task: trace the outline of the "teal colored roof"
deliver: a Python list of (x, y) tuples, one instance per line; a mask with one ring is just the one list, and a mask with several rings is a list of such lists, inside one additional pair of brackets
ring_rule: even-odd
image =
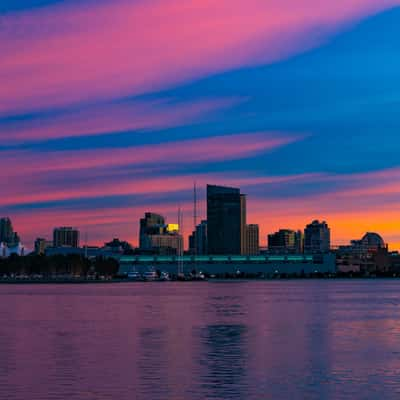
[(123, 256), (120, 258), (120, 262), (125, 263), (174, 263), (180, 260), (187, 263), (205, 262), (214, 263), (223, 262), (227, 263), (246, 262), (254, 263), (283, 262), (313, 262), (313, 255), (300, 255), (272, 255), (266, 256), (262, 255), (250, 256), (232, 255), (234, 256), (224, 255), (215, 255), (195, 256), (185, 255), (180, 258), (177, 256), (151, 256), (147, 255), (131, 256)]

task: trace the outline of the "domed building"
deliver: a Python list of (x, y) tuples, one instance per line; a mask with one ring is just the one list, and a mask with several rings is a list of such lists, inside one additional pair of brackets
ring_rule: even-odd
[(367, 272), (375, 273), (378, 271), (385, 271), (387, 268), (387, 261), (388, 247), (381, 236), (374, 232), (368, 232), (359, 240), (352, 240), (350, 245), (344, 246), (339, 246), (337, 253), (337, 267), (339, 271), (344, 272)]
[(379, 234), (372, 232), (367, 232), (360, 241), (360, 244), (364, 247), (368, 249), (375, 249), (384, 248), (387, 246), (386, 245), (383, 239)]

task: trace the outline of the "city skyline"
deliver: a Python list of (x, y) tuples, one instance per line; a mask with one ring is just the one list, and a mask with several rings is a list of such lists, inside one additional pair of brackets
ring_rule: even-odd
[[(154, 213), (158, 213), (168, 220), (174, 221), (173, 224), (177, 223), (177, 209), (173, 209), (166, 213), (161, 210), (153, 211), (144, 208), (139, 211), (137, 220), (131, 220), (126, 222), (132, 228), (130, 233), (133, 240), (120, 234), (116, 231), (111, 230), (109, 235), (96, 235), (96, 231), (92, 236), (89, 230), (82, 228), (82, 225), (77, 224), (72, 226), (73, 229), (77, 229), (81, 235), (85, 234), (85, 242), (87, 241), (88, 245), (100, 246), (114, 238), (119, 238), (126, 241), (136, 247), (140, 247), (140, 240), (137, 232), (140, 225), (139, 221), (143, 216), (143, 214), (149, 212)], [(280, 230), (299, 231), (303, 231), (306, 226), (314, 220), (323, 220), (323, 218), (304, 217), (304, 226), (285, 225), (277, 223), (271, 228), (261, 230), (262, 226), (256, 221), (251, 221), (248, 225), (258, 225), (260, 228), (260, 247), (264, 248), (267, 247), (268, 237)], [(53, 222), (49, 222), (49, 229), (41, 231), (37, 234), (33, 230), (31, 235), (25, 236), (21, 233), (21, 242), (29, 249), (33, 248), (32, 244), (36, 239), (41, 238), (53, 240), (53, 230), (63, 224), (57, 224), (56, 220)], [(185, 214), (183, 220), (183, 234), (185, 250), (189, 244), (188, 240), (193, 231), (193, 210), (183, 210), (182, 213)], [(352, 236), (348, 235), (348, 238), (336, 241), (332, 241), (331, 247), (333, 248), (350, 243), (351, 241), (356, 240), (368, 232), (374, 232), (376, 230), (366, 228), (364, 230), (360, 229), (354, 232), (361, 232)], [(399, 250), (396, 243), (385, 241), (389, 245), (391, 250)], [(332, 236), (335, 237), (335, 228), (328, 220)], [(10, 218), (14, 221), (13, 217), (3, 215), (0, 218)], [(202, 220), (207, 221), (205, 212), (205, 218), (199, 217), (199, 222)], [(376, 231), (381, 234), (384, 236), (382, 232)]]
[(0, 399), (35, 400), (134, 399), (138, 400), (381, 399), (390, 400), (399, 398), (400, 310), (400, 0), (0, 0), (0, 317)]
[[(258, 223), (247, 223), (247, 195), (238, 188), (206, 184), (206, 219), (201, 218), (198, 224), (199, 211), (198, 192), (199, 188), (194, 184), (193, 202), (192, 206), (193, 230), (189, 227), (184, 228), (181, 205), (177, 210), (176, 220), (172, 222), (163, 214), (152, 211), (145, 211), (136, 222), (138, 226), (138, 242), (124, 241), (133, 247), (146, 252), (152, 251), (158, 253), (162, 248), (169, 253), (172, 248), (176, 250), (180, 247), (192, 254), (197, 254), (197, 245), (204, 249), (198, 254), (229, 254), (256, 255), (260, 249), (267, 249), (272, 253), (276, 252), (303, 253), (324, 253), (342, 246), (351, 245), (360, 241), (358, 236), (351, 238), (348, 242), (338, 243), (331, 243), (332, 231), (330, 226), (325, 220), (311, 219), (300, 229), (293, 230), (289, 227), (280, 227), (275, 231), (268, 232), (266, 236), (260, 235)], [(53, 227), (53, 240), (49, 241), (44, 237), (36, 236), (34, 244), (35, 249), (51, 242), (54, 248), (63, 247), (79, 247), (80, 229), (76, 226), (58, 226)], [(0, 217), (0, 236), (20, 238), (14, 231), (11, 219), (7, 217)], [(84, 246), (102, 246), (106, 241), (96, 243), (90, 242), (86, 231)], [(381, 238), (379, 233), (366, 230), (363, 234), (363, 238), (370, 234)], [(112, 236), (114, 241), (118, 240), (116, 234)], [(388, 242), (381, 239), (384, 244), (390, 246)], [(195, 232), (201, 236), (196, 239)], [(24, 247), (29, 250), (29, 245)]]
[[(400, 57), (398, 51), (400, 0), (348, 0), (321, 4), (316, 0), (276, 2), (259, 0), (207, 2), (192, 0), (183, 8), (173, 0), (145, 2), (99, 1), (62, 2), (55, 0), (4, 0), (0, 6), (0, 49), (2, 56), (0, 67), (0, 174), (0, 216), (10, 216), (23, 242), (31, 245), (37, 237), (50, 237), (54, 226), (76, 226), (95, 244), (101, 244), (115, 236), (133, 243), (139, 242), (136, 223), (145, 211), (159, 212), (174, 222), (178, 207), (183, 210), (185, 241), (192, 230), (192, 194), (193, 180), (199, 185), (198, 220), (205, 219), (205, 186), (208, 182), (238, 187), (247, 195), (247, 224), (259, 223), (261, 240), (281, 228), (302, 229), (314, 219), (326, 220), (332, 229), (332, 245), (345, 244), (369, 231), (379, 232), (393, 249), (400, 249), (400, 165), (398, 159), (400, 121), (398, 115)], [(141, 21), (132, 28), (132, 20)]]

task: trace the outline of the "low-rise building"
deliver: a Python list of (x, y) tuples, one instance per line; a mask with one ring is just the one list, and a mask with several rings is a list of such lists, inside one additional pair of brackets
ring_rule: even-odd
[(1, 242), (0, 245), (0, 257), (5, 258), (6, 258), (14, 254), (15, 255), (22, 256), (26, 255), (26, 250), (25, 246), (20, 243), (20, 242), (16, 244), (12, 245), (6, 244), (8, 243)]
[(303, 253), (303, 235), (301, 231), (296, 231), (288, 229), (282, 229), (272, 234), (268, 235), (268, 252), (272, 254), (299, 254)]
[(388, 272), (390, 269), (390, 256), (387, 245), (379, 234), (372, 232), (368, 232), (359, 240), (352, 240), (349, 245), (339, 246), (336, 252), (337, 271), (347, 273), (351, 272), (358, 273), (367, 273), (372, 274)]
[(120, 258), (120, 263), (119, 274), (124, 275), (134, 272), (142, 273), (150, 269), (156, 269), (173, 274), (177, 273), (179, 263), (183, 268), (184, 273), (188, 275), (194, 270), (205, 274), (214, 275), (238, 274), (239, 273), (269, 276), (278, 274), (297, 275), (320, 273), (327, 274), (336, 272), (335, 254), (327, 253), (329, 254), (322, 254), (306, 255), (302, 254), (296, 255), (259, 255), (255, 256), (233, 255), (185, 255), (181, 257), (176, 256), (134, 255), (125, 255)]
[(41, 255), (45, 254), (45, 250), (49, 247), (53, 247), (53, 242), (45, 239), (46, 238), (37, 238), (34, 244), (35, 254)]

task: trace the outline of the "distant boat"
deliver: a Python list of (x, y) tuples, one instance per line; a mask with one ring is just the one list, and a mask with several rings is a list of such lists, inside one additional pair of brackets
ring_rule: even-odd
[(152, 267), (151, 266), (148, 270), (143, 273), (143, 279), (146, 281), (154, 281), (158, 279), (158, 275), (154, 268)]
[(140, 275), (138, 271), (134, 270), (133, 270), (129, 272), (127, 276), (129, 280), (139, 281), (142, 280), (142, 276)]
[(170, 279), (170, 277), (168, 272), (163, 271), (162, 270), (161, 275), (159, 279), (161, 281), (169, 281)]

